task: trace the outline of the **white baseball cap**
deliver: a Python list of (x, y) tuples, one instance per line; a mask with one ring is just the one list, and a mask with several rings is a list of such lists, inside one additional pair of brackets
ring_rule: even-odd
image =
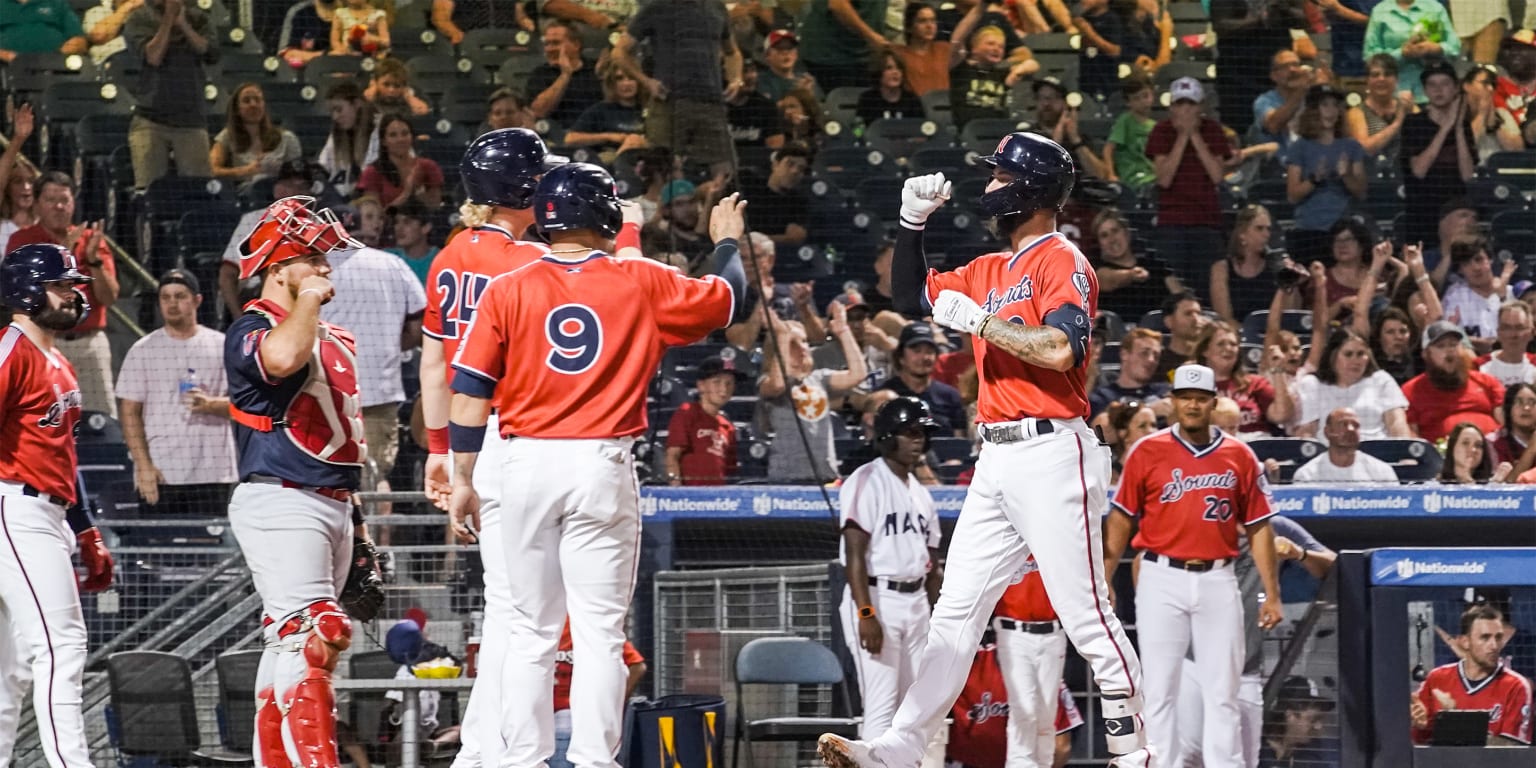
[(1172, 103), (1176, 103), (1181, 100), (1189, 100), (1198, 104), (1203, 102), (1204, 94), (1203, 88), (1199, 81), (1191, 77), (1182, 77), (1174, 80), (1170, 87), (1170, 98)]
[(1191, 390), (1205, 392), (1213, 395), (1217, 394), (1216, 379), (1213, 370), (1207, 366), (1196, 364), (1184, 364), (1175, 369), (1173, 378), (1172, 391), (1176, 393), (1181, 390)]

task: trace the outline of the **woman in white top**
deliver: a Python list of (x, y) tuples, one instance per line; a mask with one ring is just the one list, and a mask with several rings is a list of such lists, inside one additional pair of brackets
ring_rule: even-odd
[(261, 179), (274, 176), (283, 164), (302, 157), (302, 149), (295, 134), (274, 124), (267, 110), (261, 85), (254, 83), (243, 83), (233, 90), (226, 114), (226, 127), (215, 136), (210, 151), (210, 163), (215, 177), (226, 179), (246, 187)]
[(1353, 330), (1340, 329), (1331, 334), (1323, 351), (1316, 373), (1303, 376), (1298, 383), (1300, 417), (1294, 435), (1326, 439), (1322, 425), (1328, 414), (1340, 407), (1353, 408), (1359, 420), (1361, 440), (1414, 437), (1406, 421), (1407, 400), (1391, 375), (1377, 368), (1366, 339)]
[(14, 119), (14, 133), (0, 157), (0, 258), (9, 251), (7, 246), (10, 236), (20, 229), (36, 224), (37, 220), (32, 211), (35, 200), (33, 182), (36, 173), (35, 168), (20, 155), (21, 148), (31, 136), (35, 122), (31, 104), (23, 104), (16, 111)]

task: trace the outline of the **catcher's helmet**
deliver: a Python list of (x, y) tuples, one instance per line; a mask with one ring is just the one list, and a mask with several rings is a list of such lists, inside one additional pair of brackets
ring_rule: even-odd
[(516, 209), (528, 209), (539, 178), (543, 173), (570, 161), (562, 156), (550, 154), (541, 138), (535, 132), (522, 128), (504, 128), (483, 133), (469, 145), (460, 163), (461, 176), (470, 202), (479, 205), (490, 205)]
[(362, 244), (351, 237), (330, 209), (314, 209), (315, 198), (307, 196), (294, 196), (275, 201), (266, 210), (263, 217), (240, 247), (240, 280), (246, 280), (267, 267), (288, 260), (350, 248), (363, 248)]
[(621, 204), (612, 176), (600, 166), (584, 163), (570, 163), (548, 171), (538, 183), (533, 199), (535, 225), (544, 235), (555, 231), (592, 230), (612, 239), (619, 231), (622, 224)]
[(929, 407), (924, 401), (912, 396), (902, 396), (889, 401), (878, 410), (873, 421), (874, 438), (877, 445), (885, 445), (898, 434), (915, 425), (923, 427), (928, 437), (932, 438), (941, 428), (933, 418)]
[(1074, 186), (1076, 169), (1070, 152), (1047, 137), (1025, 132), (1014, 132), (1002, 138), (993, 154), (982, 159), (987, 166), (1001, 169), (1014, 176), (1014, 180), (997, 189), (986, 192), (980, 197), (978, 209), (984, 216), (999, 217), (1017, 214), (1028, 215), (1043, 209), (1060, 210), (1067, 200)]
[(47, 306), (45, 283), (53, 282), (88, 283), (93, 279), (78, 271), (76, 259), (66, 247), (52, 244), (29, 244), (11, 251), (0, 263), (0, 298), (7, 307), (27, 315), (34, 314)]

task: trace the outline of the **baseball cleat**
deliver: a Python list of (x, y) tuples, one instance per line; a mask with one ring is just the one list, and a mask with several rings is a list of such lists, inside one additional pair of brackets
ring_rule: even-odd
[(874, 756), (871, 747), (865, 742), (847, 739), (833, 734), (823, 734), (818, 741), (818, 754), (828, 768), (887, 768), (886, 764)]
[(1151, 747), (1144, 747), (1133, 752), (1116, 756), (1109, 763), (1109, 768), (1159, 768), (1160, 762), (1156, 760)]

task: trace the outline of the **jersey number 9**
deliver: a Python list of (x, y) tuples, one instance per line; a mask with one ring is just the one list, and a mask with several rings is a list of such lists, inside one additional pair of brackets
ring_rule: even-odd
[(570, 374), (580, 374), (591, 368), (600, 355), (603, 340), (601, 326), (598, 318), (591, 308), (578, 304), (567, 304), (555, 308), (546, 316), (546, 337), (552, 348), (546, 359), (547, 366), (559, 373)]

